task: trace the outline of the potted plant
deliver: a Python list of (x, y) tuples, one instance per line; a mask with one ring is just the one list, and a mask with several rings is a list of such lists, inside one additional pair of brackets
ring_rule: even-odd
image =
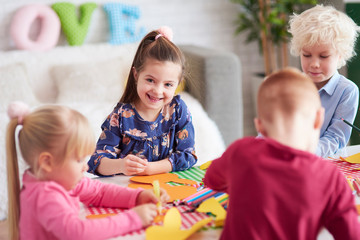
[(282, 0), (278, 1), (272, 0), (231, 0), (231, 1), (240, 5), (240, 11), (236, 23), (237, 27), (235, 33), (239, 34), (247, 31), (246, 43), (257, 41), (259, 46), (260, 54), (262, 54), (264, 62), (265, 74), (266, 76), (280, 67), (278, 66), (284, 67), (288, 65), (288, 48), (287, 44), (289, 40), (289, 34), (287, 30), (289, 17), (294, 13), (299, 13), (316, 4), (318, 0)]

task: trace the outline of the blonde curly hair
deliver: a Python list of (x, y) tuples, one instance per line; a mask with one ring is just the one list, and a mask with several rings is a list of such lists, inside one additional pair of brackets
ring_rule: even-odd
[(334, 49), (338, 52), (341, 57), (337, 67), (340, 68), (346, 64), (346, 62), (356, 55), (354, 48), (356, 40), (360, 31), (360, 27), (348, 16), (344, 13), (335, 9), (334, 7), (330, 6), (316, 5), (316, 6), (305, 11), (300, 14), (293, 14), (290, 18), (288, 31), (292, 34), (292, 37), (290, 45), (290, 51), (292, 55), (299, 56), (301, 52), (302, 48), (322, 44), (331, 44)]

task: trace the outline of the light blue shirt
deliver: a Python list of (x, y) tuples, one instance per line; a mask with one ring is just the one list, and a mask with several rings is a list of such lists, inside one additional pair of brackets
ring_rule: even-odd
[(343, 122), (341, 118), (353, 123), (357, 113), (359, 98), (359, 90), (356, 84), (341, 75), (336, 70), (336, 72), (326, 85), (323, 86), (319, 91), (322, 106), (325, 108), (324, 122), (320, 132), (320, 138), (316, 153), (318, 156), (326, 157), (340, 155), (350, 138), (352, 128)]

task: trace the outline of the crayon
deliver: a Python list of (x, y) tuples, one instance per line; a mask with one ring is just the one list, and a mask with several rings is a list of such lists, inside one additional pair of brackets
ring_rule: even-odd
[(190, 195), (190, 196), (183, 199), (183, 202), (187, 202), (197, 196), (209, 190), (211, 188), (205, 188), (197, 192), (192, 195)]
[[(216, 200), (217, 198), (217, 197), (221, 196), (225, 193), (221, 192), (215, 192), (215, 194), (211, 196), (210, 196), (207, 198), (214, 197)], [(204, 201), (199, 201), (195, 203), (191, 203), (191, 207), (192, 206), (196, 208)], [(204, 199), (205, 200), (208, 198)]]
[(228, 195), (226, 193), (222, 193), (224, 194), (218, 196), (217, 198), (216, 196), (216, 200), (220, 203), (228, 198)]
[(204, 191), (200, 194), (199, 194), (191, 199), (190, 199), (187, 201), (185, 201), (189, 204), (202, 197), (208, 194), (214, 190), (210, 189), (207, 189), (209, 190)]
[(212, 190), (213, 191), (208, 192), (202, 196), (195, 200), (191, 202), (191, 204), (195, 204), (196, 206), (196, 204), (205, 200), (211, 197), (216, 194), (216, 191)]

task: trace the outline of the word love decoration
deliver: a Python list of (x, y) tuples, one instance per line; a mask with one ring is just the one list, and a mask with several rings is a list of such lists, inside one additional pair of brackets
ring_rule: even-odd
[[(54, 3), (51, 7), (46, 5), (38, 4), (33, 4), (22, 7), (15, 14), (11, 22), (10, 30), (10, 34), (15, 44), (18, 49), (40, 51), (48, 50), (56, 46), (58, 42), (61, 28), (70, 46), (78, 46), (83, 44), (89, 29), (93, 12), (98, 7), (96, 3), (85, 3), (79, 6), (79, 18), (78, 16), (76, 6), (68, 2)], [(145, 30), (142, 26), (139, 30), (136, 30), (136, 20), (140, 18), (140, 9), (136, 6), (132, 6), (119, 3), (108, 3), (103, 5), (103, 9), (107, 15), (110, 29), (110, 36), (109, 43), (115, 45), (135, 42), (141, 39), (145, 34)], [(38, 19), (41, 21), (40, 30), (36, 40), (32, 40), (29, 35), (32, 24)]]

